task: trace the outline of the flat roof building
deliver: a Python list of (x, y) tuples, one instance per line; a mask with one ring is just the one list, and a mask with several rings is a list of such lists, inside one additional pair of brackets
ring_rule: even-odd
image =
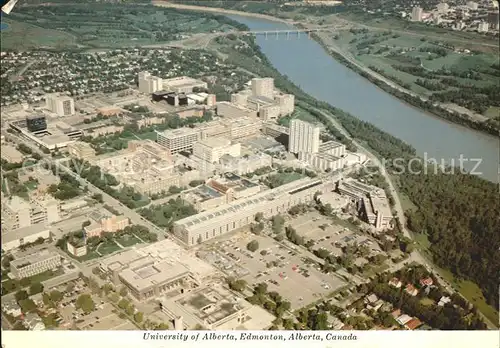
[(217, 114), (219, 116), (230, 118), (248, 117), (255, 118), (257, 117), (257, 111), (246, 107), (239, 104), (235, 104), (230, 102), (224, 101), (216, 102)]
[(193, 144), (193, 155), (198, 158), (204, 161), (211, 163), (218, 162), (221, 156), (228, 154), (232, 156), (236, 157), (240, 156), (241, 149), (241, 145), (238, 143), (232, 144), (229, 139), (221, 138), (209, 138), (202, 140), (198, 141)]
[(149, 72), (145, 71), (138, 73), (138, 87), (140, 92), (146, 94), (151, 94), (158, 91), (163, 90), (163, 82), (162, 78), (154, 76), (152, 76)]
[(6, 229), (2, 222), (2, 232), (1, 236), (2, 244), (2, 248), (5, 252), (16, 249), (25, 244), (33, 243), (40, 238), (46, 239), (50, 238), (50, 230), (45, 223), (41, 223), (20, 228), (13, 230)]
[(274, 80), (275, 79), (266, 77), (267, 78), (253, 78), (251, 81), (251, 87), (253, 96), (261, 96), (273, 99), (274, 89)]
[(1, 153), (1, 158), (10, 163), (22, 163), (24, 159), (24, 155), (18, 150), (14, 147), (9, 145), (2, 145), (0, 153)]
[(320, 135), (321, 127), (298, 119), (292, 119), (290, 123), (289, 148), (289, 152), (296, 154), (298, 154), (301, 152), (312, 153), (316, 153), (319, 151), (320, 141)]
[(178, 128), (180, 129), (167, 130), (163, 132), (157, 132), (157, 142), (169, 150), (173, 154), (183, 151), (191, 151), (194, 143), (200, 139), (200, 133), (198, 130), (191, 128)]
[(182, 76), (163, 80), (163, 84), (162, 85), (164, 90), (168, 90), (177, 93), (192, 93), (194, 88), (206, 89), (208, 86), (206, 82), (189, 77), (185, 76)]
[(54, 94), (49, 94), (45, 96), (46, 102), (46, 108), (59, 116), (70, 116), (75, 114), (75, 107), (73, 98), (65, 95), (61, 95), (57, 93), (52, 93)]
[(300, 203), (305, 203), (310, 202), (317, 191), (324, 192), (331, 191), (334, 186), (330, 183), (326, 183), (319, 179), (304, 178), (276, 188), (271, 190), (264, 191), (244, 199), (239, 199), (230, 203), (219, 206), (215, 209), (207, 211), (179, 220), (174, 223), (174, 234), (188, 246), (192, 246), (249, 225), (254, 219), (256, 214), (260, 212), (267, 216), (272, 216), (282, 212), (286, 212), (291, 207)]
[(10, 265), (12, 273), (16, 279), (20, 279), (30, 277), (45, 272), (49, 270), (55, 269), (61, 265), (61, 256), (57, 253), (46, 250), (43, 250), (27, 256), (11, 261)]
[(95, 151), (90, 144), (85, 142), (78, 141), (70, 144), (68, 144), (67, 149), (70, 156), (87, 161), (91, 160), (96, 157), (96, 153)]

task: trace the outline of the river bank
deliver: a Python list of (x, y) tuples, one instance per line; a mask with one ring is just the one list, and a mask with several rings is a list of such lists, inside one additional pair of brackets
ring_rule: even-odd
[[(420, 109), (433, 115), (454, 123), (491, 135), (498, 136), (500, 132), (500, 129), (491, 124), (487, 123), (487, 121), (475, 119), (473, 113), (467, 114), (459, 113), (451, 107), (430, 101), (426, 98), (406, 89), (379, 73), (374, 71), (358, 62), (353, 58), (347, 56), (345, 52), (331, 45), (327, 44), (325, 39), (322, 34), (312, 33), (311, 38), (315, 40), (325, 51), (337, 61), (366, 79), (388, 93), (412, 106)], [(300, 25), (302, 28), (307, 26)]]

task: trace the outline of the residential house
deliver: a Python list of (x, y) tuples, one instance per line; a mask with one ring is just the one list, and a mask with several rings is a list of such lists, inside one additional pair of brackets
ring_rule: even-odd
[(365, 298), (365, 303), (369, 304), (373, 304), (378, 301), (378, 297), (374, 294), (373, 293), (371, 294)]
[(406, 324), (412, 320), (413, 318), (410, 316), (406, 314), (403, 314), (396, 318), (396, 320), (399, 324), (404, 326)]
[(387, 283), (391, 286), (399, 289), (400, 287), (401, 289), (402, 283), (398, 278), (397, 278), (393, 278)]
[(411, 296), (416, 296), (418, 294), (418, 290), (411, 284), (407, 284), (407, 286), (405, 288), (405, 292), (409, 294)]
[(15, 299), (11, 299), (13, 300), (8, 300), (2, 301), (2, 311), (14, 317), (17, 317), (23, 314), (20, 306), (17, 303)]
[(38, 314), (34, 313), (28, 313), (25, 315), (24, 322), (26, 326), (27, 326), (30, 331), (38, 331), (45, 330), (45, 326), (42, 319)]
[(405, 327), (409, 330), (414, 330), (421, 326), (423, 323), (417, 318), (413, 318), (405, 324)]
[(442, 296), (438, 303), (438, 306), (442, 306), (441, 307), (450, 302), (451, 302), (451, 299), (450, 298), (446, 296)]
[(422, 287), (431, 286), (433, 285), (433, 279), (430, 277), (426, 277), (428, 278), (423, 278), (419, 280), (420, 284)]

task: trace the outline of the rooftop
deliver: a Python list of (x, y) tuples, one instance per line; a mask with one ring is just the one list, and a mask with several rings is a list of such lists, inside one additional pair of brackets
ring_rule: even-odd
[(167, 138), (174, 138), (182, 136), (193, 135), (197, 135), (199, 131), (195, 129), (191, 128), (180, 128), (176, 129), (166, 130), (162, 132), (156, 132)]
[(55, 257), (59, 257), (59, 254), (52, 252), (48, 250), (45, 249), (38, 252), (16, 259), (11, 262), (11, 267), (17, 269), (21, 269), (31, 264), (33, 264)]
[(50, 232), (49, 228), (44, 224), (37, 224), (29, 226), (10, 231), (2, 229), (2, 243), (7, 243), (24, 238), (44, 232)]

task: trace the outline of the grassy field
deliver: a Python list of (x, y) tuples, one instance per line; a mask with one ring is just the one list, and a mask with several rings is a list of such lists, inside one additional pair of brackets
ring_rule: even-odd
[(152, 6), (141, 6), (114, 4), (94, 4), (90, 6), (83, 4), (73, 4), (75, 5), (55, 6), (25, 7), (11, 14), (6, 22), (10, 27), (2, 32), (2, 48), (24, 50), (45, 47), (60, 49), (81, 47), (96, 48), (134, 47), (162, 43), (182, 39), (191, 34), (215, 31), (226, 31), (235, 29), (230, 20), (224, 17), (216, 17), (210, 14), (178, 11), (174, 9), (162, 9)]
[(129, 247), (133, 245), (141, 243), (141, 241), (136, 237), (132, 235), (123, 235), (116, 240), (118, 243), (124, 247)]
[(4, 20), (9, 27), (1, 32), (0, 36), (3, 50), (7, 49), (26, 50), (36, 48), (77, 48), (76, 37), (69, 33), (58, 30), (47, 29), (34, 25), (9, 19)]

